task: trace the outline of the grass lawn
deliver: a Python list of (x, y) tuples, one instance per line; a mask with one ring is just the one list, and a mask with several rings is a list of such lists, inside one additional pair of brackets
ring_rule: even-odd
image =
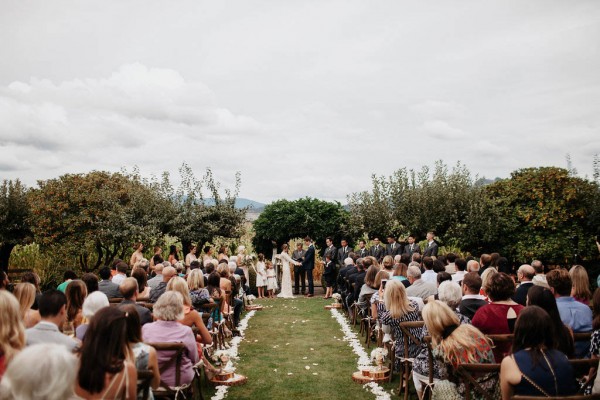
[[(343, 335), (340, 326), (332, 316), (330, 311), (323, 308), (327, 304), (331, 304), (331, 300), (297, 298), (261, 300), (259, 304), (264, 305), (265, 309), (256, 313), (249, 322), (244, 341), (239, 346), (240, 359), (237, 363), (237, 372), (248, 377), (246, 385), (230, 388), (226, 398), (255, 400), (270, 399), (292, 399), (306, 396), (312, 399), (367, 399), (375, 397), (359, 384), (353, 382), (350, 375), (357, 370), (357, 357), (347, 343), (342, 340)], [(398, 377), (392, 383), (383, 385), (386, 390), (397, 387)], [(210, 390), (206, 397), (210, 397), (214, 391)]]

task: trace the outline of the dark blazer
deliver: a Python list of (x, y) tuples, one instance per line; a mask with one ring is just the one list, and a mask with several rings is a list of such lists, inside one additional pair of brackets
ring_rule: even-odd
[(380, 262), (383, 258), (385, 255), (385, 251), (386, 253), (385, 247), (380, 244), (377, 249), (376, 246), (372, 246), (370, 250), (370, 255), (374, 257)]
[(400, 243), (396, 242), (395, 241), (394, 248), (392, 251), (391, 244), (387, 244), (386, 247), (386, 255), (390, 255), (390, 256), (394, 257), (397, 255), (403, 254), (402, 253), (402, 246)]
[(411, 245), (409, 244), (405, 244), (403, 252), (403, 254), (408, 254), (411, 258), (414, 253), (421, 253), (421, 251), (420, 247), (418, 243), (413, 243), (412, 251), (411, 249)]
[(337, 259), (338, 252), (336, 247), (332, 245), (333, 246), (325, 248), (323, 254), (323, 261), (329, 253), (330, 256), (330, 259), (335, 263)]
[(344, 248), (339, 248), (337, 252), (337, 262), (340, 267), (344, 267), (344, 260), (349, 257), (348, 256), (352, 250), (350, 246), (346, 246), (346, 251), (344, 251)]
[(294, 250), (292, 254), (292, 259), (296, 261), (300, 261), (304, 256), (305, 252), (305, 250), (299, 250), (301, 251), (295, 250)]
[(461, 301), (459, 306), (459, 310), (461, 314), (469, 318), (469, 319), (473, 319), (473, 317), (479, 308), (483, 306), (489, 304), (485, 300), (479, 299), (465, 299)]
[(98, 290), (106, 295), (109, 299), (112, 298), (119, 298), (123, 297), (119, 290), (119, 285), (116, 284), (109, 280), (103, 280), (98, 283)]
[(435, 240), (432, 243), (427, 245), (423, 254), (423, 257), (430, 256), (430, 257), (435, 256), (437, 256), (438, 252), (438, 246), (437, 241), (436, 243)]
[(305, 270), (311, 270), (311, 272), (314, 268), (315, 260), (315, 250), (314, 245), (310, 245), (306, 251), (306, 252), (304, 256), (304, 260), (302, 262), (302, 268)]
[(370, 255), (370, 253), (369, 249), (365, 247), (365, 248), (361, 250), (360, 248), (355, 250), (354, 252), (358, 255), (359, 258), (363, 258)]
[(324, 270), (323, 275), (324, 276), (331, 279), (333, 278), (333, 275), (335, 271), (335, 264), (333, 261), (329, 261), (325, 266)]
[(134, 305), (138, 313), (140, 320), (141, 325), (152, 322), (153, 318), (151, 313), (149, 309), (140, 304), (138, 304), (132, 301), (133, 300), (129, 300), (123, 299), (120, 304), (119, 302), (119, 307), (126, 305)]
[(512, 300), (521, 305), (526, 306), (527, 296), (529, 289), (533, 286), (533, 282), (529, 281), (525, 282), (522, 282), (520, 286), (516, 289), (515, 293), (512, 298)]

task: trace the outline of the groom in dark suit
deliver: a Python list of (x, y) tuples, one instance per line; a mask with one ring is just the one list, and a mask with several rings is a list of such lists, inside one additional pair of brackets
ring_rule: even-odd
[(308, 294), (306, 294), (306, 297), (314, 297), (314, 291), (313, 272), (315, 261), (315, 249), (313, 244), (311, 238), (307, 236), (304, 241), (307, 248), (304, 258), (302, 262), (302, 267), (306, 272), (308, 280)]
[(436, 241), (434, 239), (435, 234), (432, 230), (427, 233), (427, 240), (428, 242), (426, 246), (425, 250), (423, 254), (423, 257), (436, 257), (438, 254), (438, 245)]

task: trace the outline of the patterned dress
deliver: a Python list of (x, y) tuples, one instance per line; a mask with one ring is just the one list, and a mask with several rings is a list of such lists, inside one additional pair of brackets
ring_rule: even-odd
[[(149, 348), (150, 346), (142, 342), (138, 342), (132, 346), (132, 351), (134, 355), (135, 359), (135, 366), (138, 371), (143, 370), (149, 370)], [(150, 389), (148, 399), (150, 400), (154, 399), (152, 391)], [(143, 399), (143, 393), (138, 393), (138, 399)]]

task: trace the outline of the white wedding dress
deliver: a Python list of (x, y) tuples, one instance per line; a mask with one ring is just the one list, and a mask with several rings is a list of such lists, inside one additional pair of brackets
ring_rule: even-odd
[(292, 286), (291, 269), (290, 265), (294, 265), (295, 261), (286, 253), (284, 252), (276, 256), (282, 261), (282, 273), (281, 292), (276, 297), (283, 298), (294, 298), (292, 290)]

